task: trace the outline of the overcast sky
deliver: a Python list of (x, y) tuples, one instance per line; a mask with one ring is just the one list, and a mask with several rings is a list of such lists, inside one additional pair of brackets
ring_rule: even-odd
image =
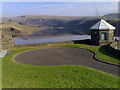
[(118, 3), (116, 2), (3, 2), (2, 5), (2, 16), (5, 17), (9, 17), (25, 15), (49, 15), (66, 16), (89, 16), (104, 15), (108, 13), (117, 13), (118, 11)]

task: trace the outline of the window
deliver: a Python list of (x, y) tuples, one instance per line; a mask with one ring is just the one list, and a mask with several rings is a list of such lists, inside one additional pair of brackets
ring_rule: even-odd
[(107, 40), (107, 33), (102, 33), (101, 36), (102, 41), (103, 40)]

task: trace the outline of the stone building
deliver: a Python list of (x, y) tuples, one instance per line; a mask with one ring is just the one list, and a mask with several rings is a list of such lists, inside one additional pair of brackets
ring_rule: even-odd
[(114, 33), (115, 27), (110, 24), (104, 20), (102, 19), (99, 21), (89, 29), (91, 29), (91, 43), (94, 45), (105, 45), (109, 44), (109, 43), (114, 41)]

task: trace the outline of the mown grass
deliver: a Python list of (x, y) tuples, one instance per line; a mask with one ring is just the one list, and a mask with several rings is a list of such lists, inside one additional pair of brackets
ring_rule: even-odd
[[(118, 88), (118, 77), (108, 74), (92, 69), (82, 66), (73, 65), (55, 66), (38, 66), (26, 65), (18, 63), (15, 62), (10, 59), (16, 54), (24, 51), (27, 50), (34, 49), (32, 48), (20, 48), (22, 49), (18, 49), (10, 50), (8, 51), (12, 53), (7, 55), (3, 58), (3, 69), (2, 67), (3, 73), (3, 78), (2, 76), (3, 84), (2, 82), (3, 88)], [(81, 46), (83, 46), (82, 44)]]
[(85, 47), (89, 45), (81, 44), (69, 44), (67, 45), (60, 45), (63, 47), (79, 47), (77, 48), (81, 47)]
[[(120, 60), (119, 59), (120, 57), (118, 57), (114, 55), (111, 53), (110, 52), (109, 48), (106, 44), (106, 46), (96, 46), (88, 47), (87, 49), (91, 50), (91, 51), (95, 52), (96, 56), (95, 54), (96, 59), (98, 59), (102, 61), (108, 62), (114, 64), (120, 64)], [(89, 45), (81, 44), (71, 44), (69, 45), (63, 45), (63, 47), (79, 47), (77, 48), (82, 47), (86, 47)]]
[(108, 62), (114, 64), (120, 64), (120, 62), (119, 57), (116, 56), (111, 53), (110, 52), (108, 46), (92, 46), (94, 47), (89, 47), (88, 49), (93, 51), (94, 53), (95, 51), (96, 57), (95, 55), (96, 59), (98, 59), (102, 61)]

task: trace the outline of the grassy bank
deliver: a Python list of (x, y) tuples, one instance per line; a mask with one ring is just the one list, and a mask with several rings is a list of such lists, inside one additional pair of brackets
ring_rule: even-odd
[(96, 59), (98, 59), (102, 61), (108, 62), (114, 64), (120, 64), (120, 62), (119, 57), (116, 56), (111, 53), (110, 54), (109, 47), (107, 46), (92, 46), (94, 47), (89, 47), (88, 49), (93, 51), (94, 53), (95, 51), (96, 57), (95, 55)]
[(62, 45), (62, 46), (67, 47), (79, 47), (77, 48), (82, 47), (87, 47), (85, 48), (92, 51), (96, 54), (95, 57), (97, 59), (103, 61), (108, 62), (112, 64), (118, 64), (116, 65), (120, 64), (120, 60), (119, 59), (120, 57), (118, 57), (114, 55), (111, 53), (110, 52), (109, 47), (107, 46), (92, 46), (87, 48), (88, 45), (82, 44), (70, 44), (66, 45)]
[[(73, 65), (55, 66), (39, 66), (25, 65), (18, 63), (15, 62), (11, 60), (14, 55), (20, 52), (24, 52), (23, 51), (32, 49), (34, 48), (20, 48), (22, 49), (18, 49), (10, 50), (8, 51), (12, 53), (7, 55), (3, 58), (3, 88), (118, 88), (118, 77), (107, 74), (96, 70), (81, 66)], [(77, 47), (82, 47), (85, 45), (77, 45)], [(67, 45), (70, 46), (72, 45)]]
[(83, 47), (87, 47), (89, 45), (81, 44), (70, 44), (66, 45), (62, 45), (60, 46), (67, 47), (77, 47), (75, 48)]

